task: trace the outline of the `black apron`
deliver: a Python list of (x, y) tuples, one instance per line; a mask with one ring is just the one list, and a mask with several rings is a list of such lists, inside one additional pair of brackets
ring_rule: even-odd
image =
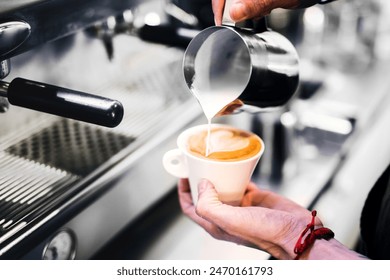
[(368, 196), (362, 211), (361, 220), (361, 240), (360, 240), (356, 250), (360, 253), (371, 259), (377, 259), (390, 260), (390, 164), (375, 184)]

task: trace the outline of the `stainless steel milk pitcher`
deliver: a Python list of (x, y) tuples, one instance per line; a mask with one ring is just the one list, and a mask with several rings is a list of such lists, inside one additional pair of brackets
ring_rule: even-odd
[(267, 29), (265, 17), (257, 21), (252, 21), (253, 25), (233, 23), (229, 15), (229, 0), (225, 5), (225, 9), (222, 26), (212, 26), (201, 31), (189, 44), (184, 55), (183, 66), (184, 77), (190, 91), (196, 96), (206, 93), (210, 96), (217, 96), (224, 101), (226, 105), (239, 103), (249, 105), (251, 111), (266, 108), (282, 106), (287, 103), (296, 91), (299, 80), (299, 71), (298, 56), (296, 50), (289, 40), (280, 34)]

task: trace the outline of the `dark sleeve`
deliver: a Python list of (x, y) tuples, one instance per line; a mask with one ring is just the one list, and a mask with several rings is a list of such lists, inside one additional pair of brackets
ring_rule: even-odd
[(360, 224), (361, 230), (361, 240), (359, 246), (359, 252), (372, 259), (390, 259), (390, 164), (377, 181), (367, 197), (364, 207), (363, 207)]

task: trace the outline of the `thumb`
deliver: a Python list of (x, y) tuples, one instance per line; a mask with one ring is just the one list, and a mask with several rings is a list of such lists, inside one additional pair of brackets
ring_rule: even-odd
[(230, 15), (232, 19), (233, 20), (237, 22), (250, 18), (250, 12), (246, 4), (241, 1), (234, 1), (230, 9)]
[(250, 222), (245, 224), (245, 221), (251, 220), (252, 216), (248, 216), (248, 212), (246, 208), (237, 207), (222, 203), (218, 198), (218, 194), (213, 184), (207, 180), (203, 180), (199, 183), (198, 188), (199, 195), (195, 211), (198, 216), (207, 221), (214, 226), (217, 226), (221, 230), (229, 234), (229, 236), (245, 236), (246, 231), (250, 230), (255, 223)]
[(220, 220), (226, 220), (226, 213), (231, 213), (232, 209), (231, 210), (232, 206), (224, 204), (219, 200), (218, 194), (214, 186), (209, 180), (203, 179), (198, 185), (198, 201), (196, 207), (196, 213), (201, 217), (211, 222), (218, 224)]
[(214, 186), (211, 182), (206, 179), (202, 179), (198, 185), (198, 204), (200, 203), (206, 205), (219, 205), (223, 203), (218, 199), (218, 194)]
[(250, 19), (262, 17), (268, 14), (269, 14), (272, 9), (272, 1), (258, 1), (234, 0), (231, 7), (229, 12), (231, 17), (235, 22), (239, 22), (248, 19)]

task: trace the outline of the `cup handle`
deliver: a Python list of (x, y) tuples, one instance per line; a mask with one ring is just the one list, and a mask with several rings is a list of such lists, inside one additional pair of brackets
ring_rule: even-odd
[(163, 165), (167, 172), (176, 177), (181, 178), (188, 178), (188, 169), (185, 157), (182, 152), (178, 149), (174, 149), (169, 151), (164, 154), (163, 159)]

